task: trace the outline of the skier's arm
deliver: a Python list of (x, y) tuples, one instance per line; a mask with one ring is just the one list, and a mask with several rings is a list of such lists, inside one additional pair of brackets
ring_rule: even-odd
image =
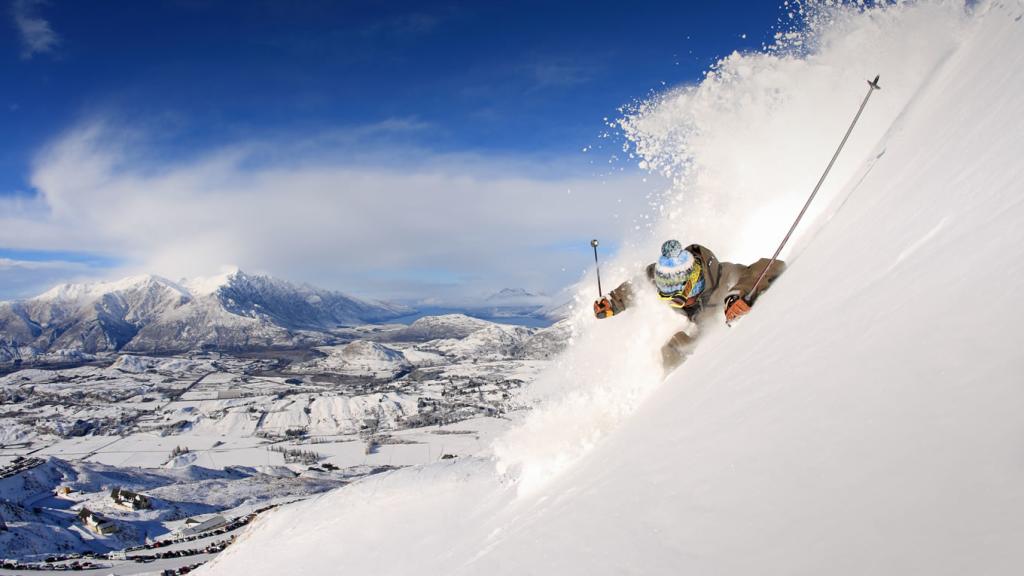
[(599, 300), (594, 303), (594, 311), (597, 318), (604, 318), (618, 314), (625, 310), (631, 304), (633, 297), (633, 287), (631, 281), (625, 281), (616, 288), (608, 293), (606, 297)]
[(608, 298), (612, 305), (613, 310), (618, 313), (623, 311), (632, 304), (634, 296), (634, 289), (631, 281), (625, 281), (616, 288), (608, 293)]
[[(735, 283), (731, 286), (724, 298), (726, 322), (730, 323), (748, 313), (752, 304), (785, 269), (785, 263), (777, 260), (773, 262), (769, 259), (762, 258), (750, 266), (732, 265), (739, 268)], [(768, 269), (763, 281), (757, 285), (756, 294), (753, 290), (755, 285), (766, 268)], [(727, 266), (727, 262), (722, 265)]]
[[(740, 271), (736, 281), (727, 293), (725, 298), (728, 306), (729, 300), (735, 300), (735, 297), (743, 298), (748, 303), (753, 303), (785, 269), (785, 263), (779, 260), (772, 262), (766, 258), (762, 258), (753, 264), (745, 267)], [(758, 288), (756, 293), (751, 293), (756, 282), (770, 262), (771, 266)]]

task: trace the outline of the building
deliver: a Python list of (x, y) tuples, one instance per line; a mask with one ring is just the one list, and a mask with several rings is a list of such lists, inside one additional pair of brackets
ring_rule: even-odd
[(151, 509), (151, 503), (149, 498), (143, 495), (116, 487), (112, 489), (110, 495), (115, 504), (130, 510)]
[(224, 526), (229, 522), (222, 516), (216, 515), (204, 520), (200, 520), (196, 518), (190, 518), (186, 519), (183, 526), (177, 530), (180, 536), (189, 536), (213, 530)]
[(78, 519), (91, 531), (99, 535), (107, 535), (112, 534), (118, 531), (118, 527), (114, 523), (91, 511), (83, 507), (78, 514)]

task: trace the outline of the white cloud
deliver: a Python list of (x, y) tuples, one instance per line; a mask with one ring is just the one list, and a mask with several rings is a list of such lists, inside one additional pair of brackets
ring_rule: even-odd
[[(643, 209), (650, 185), (640, 184), (640, 177), (555, 176), (582, 172), (564, 160), (470, 155), (441, 155), (390, 148), (359, 152), (322, 146), (313, 151), (310, 142), (339, 140), (337, 134), (303, 143), (275, 142), (276, 154), (268, 153), (267, 143), (248, 142), (216, 150), (188, 161), (159, 165), (137, 153), (145, 148), (136, 138), (116, 133), (103, 124), (89, 124), (69, 132), (39, 155), (31, 179), (38, 197), (0, 205), (0, 246), (39, 250), (71, 250), (121, 255), (140, 270), (175, 277), (211, 274), (228, 262), (249, 270), (385, 297), (419, 297), (476, 295), (509, 285), (553, 291), (575, 280), (588, 263), (587, 244), (595, 234), (614, 241), (622, 238)], [(302, 149), (301, 163), (279, 151)], [(555, 248), (577, 244), (582, 248), (577, 252)]]
[(22, 58), (29, 59), (35, 55), (52, 52), (60, 43), (60, 38), (54, 31), (49, 22), (37, 14), (37, 8), (46, 3), (42, 0), (14, 0), (12, 7), (13, 18), (20, 34), (23, 46), (22, 51)]
[(0, 301), (11, 298), (18, 298), (34, 296), (44, 291), (59, 282), (87, 278), (96, 273), (85, 263), (60, 260), (23, 260), (0, 257)]
[(42, 261), (28, 260), (17, 260), (9, 258), (0, 257), (0, 271), (19, 270), (56, 270), (72, 268), (85, 271), (86, 267), (79, 263), (56, 260), (46, 260)]
[(564, 88), (577, 86), (589, 82), (595, 75), (597, 71), (593, 66), (582, 65), (565, 60), (536, 61), (524, 68), (533, 82), (533, 89), (537, 90), (549, 88)]

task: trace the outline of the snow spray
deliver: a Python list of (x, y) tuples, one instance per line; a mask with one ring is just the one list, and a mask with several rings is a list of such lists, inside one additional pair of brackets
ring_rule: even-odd
[(847, 130), (842, 140), (823, 173), (803, 207), (782, 241), (776, 250), (767, 266), (765, 266), (749, 293), (744, 297), (745, 299), (756, 293), (757, 289), (764, 279), (772, 265), (776, 262), (781, 251), (792, 235), (831, 170), (865, 108), (873, 92), (881, 89), (878, 83), (881, 76), (877, 75), (873, 81), (868, 81), (869, 88), (853, 120)]
[[(614, 258), (605, 257), (600, 275), (614, 287), (624, 280), (647, 281), (642, 272), (666, 238), (684, 237), (712, 248), (722, 260), (753, 263), (779, 244), (779, 232), (789, 226), (815, 184), (836, 148), (835, 136), (848, 128), (849, 114), (864, 97), (850, 88), (877, 74), (887, 77), (885, 99), (872, 98), (871, 113), (863, 115), (809, 209), (778, 258), (806, 243), (813, 223), (840, 203), (868, 161), (882, 152), (875, 147), (909, 103), (957, 48), (971, 21), (962, 0), (939, 0), (872, 5), (821, 0), (818, 8), (793, 15), (797, 29), (779, 31), (775, 44), (757, 52), (734, 52), (722, 58), (699, 83), (673, 86), (627, 108), (619, 123), (638, 167), (665, 179), (670, 187), (659, 196), (628, 198), (623, 201), (650, 203), (652, 230), (638, 222), (635, 235), (624, 239)], [(523, 420), (495, 442), (496, 470), (515, 484), (517, 495), (531, 495), (561, 476), (628, 421), (664, 384), (660, 348), (675, 332), (691, 330), (684, 315), (672, 313), (649, 291), (642, 291), (628, 313), (597, 322), (591, 309), (593, 281), (585, 274), (576, 289), (569, 345), (522, 395), (530, 409), (513, 415)], [(675, 373), (682, 379), (705, 352), (718, 327), (713, 324), (701, 336), (695, 355)]]

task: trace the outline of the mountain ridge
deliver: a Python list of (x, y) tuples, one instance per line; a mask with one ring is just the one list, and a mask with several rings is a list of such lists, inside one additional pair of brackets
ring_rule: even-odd
[(358, 298), (342, 293), (237, 270), (213, 279), (184, 280), (177, 282), (150, 273), (107, 282), (60, 284), (33, 298), (0, 303), (0, 364), (28, 360), (50, 353), (74, 353), (91, 354), (121, 351), (160, 353), (204, 348), (211, 349), (268, 348), (327, 341), (331, 330), (346, 326), (379, 322), (407, 314), (412, 310), (402, 305)]

